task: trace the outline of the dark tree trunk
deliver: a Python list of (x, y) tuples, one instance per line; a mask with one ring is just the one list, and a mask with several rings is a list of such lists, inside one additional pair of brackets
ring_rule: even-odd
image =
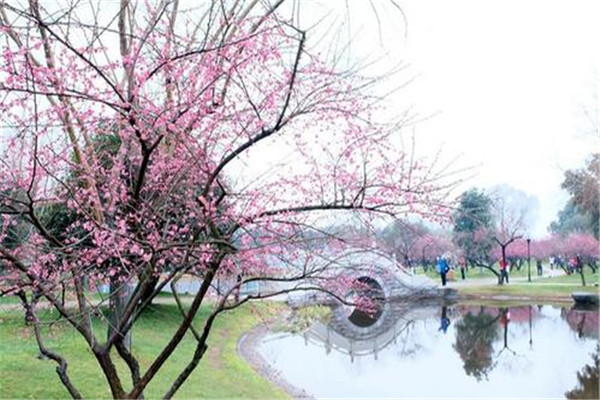
[(508, 273), (507, 269), (509, 268), (506, 261), (506, 245), (501, 245), (501, 259), (504, 263), (504, 269), (503, 271), (501, 267), (500, 270), (500, 274), (498, 277), (498, 285), (503, 285), (503, 276)]
[(578, 267), (578, 271), (580, 275), (582, 283), (582, 286), (586, 287), (586, 282), (583, 269), (583, 267), (582, 265), (579, 269)]
[[(129, 299), (132, 293), (132, 287), (127, 283), (120, 283), (115, 279), (111, 279), (109, 291), (109, 305), (110, 309), (108, 330), (107, 334), (107, 338), (110, 338), (115, 332), (116, 327), (120, 325), (123, 326), (125, 322), (121, 322), (121, 318), (125, 311)], [(127, 351), (131, 351), (131, 331), (130, 329), (122, 340), (124, 346)]]
[(149, 278), (141, 296), (139, 303), (140, 304), (142, 304), (146, 302), (152, 295), (158, 284), (159, 280), (159, 276), (157, 275), (153, 275), (153, 276)]

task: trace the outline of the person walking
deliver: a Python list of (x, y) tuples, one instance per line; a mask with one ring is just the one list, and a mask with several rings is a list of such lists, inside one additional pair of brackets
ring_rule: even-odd
[(446, 276), (447, 273), (449, 269), (448, 263), (444, 257), (438, 257), (437, 262), (437, 270), (441, 277), (442, 282), (442, 286), (446, 286), (447, 281)]
[(504, 258), (503, 257), (500, 261), (500, 284), (503, 284), (505, 280), (508, 285), (509, 282), (509, 278), (507, 268), (507, 264)]
[(577, 263), (577, 259), (575, 256), (569, 259), (568, 268), (568, 276), (576, 271)]
[(461, 274), (461, 279), (464, 280), (465, 280), (466, 276), (465, 274), (466, 268), (466, 263), (467, 265), (466, 258), (464, 257), (460, 257), (458, 261), (459, 266)]
[(575, 270), (579, 273), (583, 273), (583, 264), (581, 258), (579, 254), (577, 254), (575, 258)]

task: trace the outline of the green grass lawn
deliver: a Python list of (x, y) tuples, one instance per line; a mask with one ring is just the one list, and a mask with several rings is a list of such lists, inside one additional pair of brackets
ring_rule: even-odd
[[(209, 351), (185, 384), (181, 387), (176, 396), (180, 398), (287, 398), (286, 394), (256, 373), (247, 363), (238, 356), (236, 349), (238, 339), (253, 326), (276, 313), (278, 307), (261, 305), (243, 307), (223, 315), (216, 321), (209, 343)], [(69, 398), (68, 392), (63, 387), (55, 371), (56, 364), (49, 360), (40, 360), (32, 329), (24, 325), (22, 313), (11, 311), (0, 312), (1, 355), (0, 360), (0, 398)], [(74, 383), (84, 397), (97, 398), (110, 398), (110, 392), (100, 369), (81, 337), (64, 323), (46, 324), (44, 331), (48, 338), (46, 346), (62, 355), (69, 361), (69, 372)], [(138, 357), (143, 371), (168, 341), (180, 318), (175, 305), (155, 305), (142, 316), (133, 333), (133, 351)], [(162, 397), (174, 379), (191, 358), (195, 345), (189, 334), (146, 390), (146, 398)], [(100, 320), (94, 320), (94, 328), (100, 337), (107, 327)], [(56, 316), (49, 311), (41, 312), (44, 321), (51, 321)], [(207, 315), (209, 308), (201, 308), (198, 319)], [(117, 368), (126, 371), (125, 363), (119, 362)], [(124, 384), (131, 387), (128, 379)]]
[(542, 277), (532, 276), (532, 282), (528, 282), (524, 277), (517, 279), (512, 275), (513, 280), (507, 285), (488, 284), (484, 285), (466, 286), (459, 289), (460, 293), (472, 295), (505, 295), (533, 297), (563, 297), (569, 300), (573, 292), (583, 292), (598, 293), (598, 289), (599, 273), (593, 274), (590, 270), (584, 269), (586, 286), (582, 286), (581, 278), (579, 274), (564, 275), (553, 277)]
[[(510, 274), (510, 284), (501, 286), (494, 283), (490, 284), (490, 278), (496, 278), (491, 271), (477, 267), (468, 269), (467, 279), (472, 285), (457, 288), (461, 294), (476, 296), (498, 296), (498, 295), (546, 298), (557, 298), (570, 299), (572, 292), (585, 292), (598, 293), (599, 273), (593, 274), (590, 268), (584, 268), (586, 286), (583, 287), (580, 275), (576, 273), (569, 275), (550, 277), (546, 276), (538, 277), (536, 267), (532, 262), (531, 277), (531, 284), (527, 280), (528, 274), (526, 262), (520, 270), (513, 269)], [(437, 282), (441, 279), (433, 267), (426, 272), (419, 266), (416, 272), (420, 274), (425, 274)], [(454, 270), (455, 279), (460, 280), (460, 270)], [(481, 279), (481, 284), (475, 283)]]
[(4, 296), (0, 297), (0, 305), (5, 304), (20, 304), (20, 301), (18, 297), (14, 296)]
[[(496, 276), (492, 272), (484, 268), (474, 267), (470, 267), (466, 272), (466, 277), (469, 279), (488, 278)], [(421, 266), (415, 268), (416, 274), (423, 274), (433, 279), (439, 280), (439, 274), (435, 267), (428, 267), (426, 272)], [(457, 267), (455, 267), (454, 272), (456, 277), (460, 279), (460, 269)], [(497, 271), (498, 269), (497, 264), (495, 267)]]
[[(537, 282), (571, 283), (577, 285), (581, 285), (581, 276), (577, 273), (553, 277), (542, 276), (540, 277), (537, 276), (537, 270), (534, 263), (532, 263), (531, 270), (531, 280)], [(485, 279), (494, 278), (495, 276), (492, 272), (484, 268), (476, 267), (470, 267), (466, 273), (466, 279)], [(590, 268), (584, 267), (584, 274), (587, 285), (592, 285), (600, 282), (600, 277), (599, 273), (593, 274)], [(528, 278), (528, 273), (527, 263), (518, 271), (515, 267), (510, 273), (510, 278)], [(439, 280), (440, 278), (435, 268), (430, 268), (425, 272), (422, 267), (416, 267), (416, 274), (424, 274), (432, 279)], [(457, 267), (454, 271), (456, 279), (460, 279), (460, 271)], [(497, 263), (494, 268), (499, 271)]]
[[(569, 275), (564, 275), (553, 277), (543, 277), (536, 280), (537, 282), (544, 283), (557, 283), (566, 284), (581, 285), (581, 276), (577, 273)], [(592, 274), (591, 270), (585, 267), (584, 271), (584, 275), (587, 286), (592, 286), (600, 282), (600, 276), (598, 273)]]
[(493, 285), (471, 286), (462, 287), (458, 290), (461, 294), (486, 296), (495, 295), (520, 296), (534, 298), (556, 298), (561, 297), (569, 300), (572, 292), (583, 292), (598, 293), (598, 287), (592, 286), (581, 287), (581, 286), (542, 284), (520, 282), (506, 285)]

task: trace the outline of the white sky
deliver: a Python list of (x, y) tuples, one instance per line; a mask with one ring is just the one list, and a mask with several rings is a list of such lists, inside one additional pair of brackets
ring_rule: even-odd
[(421, 149), (437, 150), (441, 144), (448, 157), (461, 155), (460, 165), (476, 166), (475, 177), (466, 182), (464, 189), (475, 186), (485, 188), (504, 183), (539, 199), (540, 206), (538, 222), (527, 233), (536, 236), (544, 235), (549, 224), (564, 205), (568, 196), (560, 187), (565, 169), (582, 167), (587, 154), (600, 151), (600, 137), (589, 133), (592, 127), (583, 117), (584, 107), (597, 113), (600, 105), (600, 1), (511, 1), (466, 1), (424, 0), (398, 1), (406, 17), (405, 25), (401, 15), (383, 1), (376, 1), (382, 30), (376, 30), (377, 20), (369, 1), (350, 0), (337, 4), (343, 8), (348, 4), (352, 54), (363, 58), (366, 53), (379, 54), (378, 49), (387, 53), (386, 63), (406, 62), (410, 66), (398, 79), (417, 79), (398, 94), (395, 101), (399, 108), (410, 106), (421, 115), (436, 115), (416, 126), (417, 142)]
[[(390, 66), (405, 62), (410, 66), (397, 76), (398, 83), (417, 78), (394, 96), (394, 107), (400, 112), (409, 107), (421, 116), (435, 115), (415, 127), (418, 149), (433, 153), (442, 146), (447, 159), (460, 156), (459, 166), (475, 166), (475, 176), (467, 181), (462, 189), (473, 187), (490, 187), (504, 183), (539, 199), (538, 221), (527, 234), (543, 236), (547, 227), (567, 201), (567, 194), (559, 188), (565, 170), (582, 167), (587, 155), (600, 150), (600, 136), (587, 133), (591, 127), (583, 116), (584, 107), (597, 113), (600, 107), (600, 0), (502, 0), (494, 1), (472, 0), (396, 0), (406, 18), (392, 6), (391, 0), (301, 0), (301, 21), (308, 28), (329, 9), (336, 8), (312, 33), (318, 33), (344, 21), (349, 22), (339, 30), (350, 35), (350, 52), (353, 57), (364, 58), (385, 55), (378, 66)], [(318, 45), (329, 47), (331, 36)], [(349, 40), (341, 33), (340, 46)], [(376, 17), (372, 3), (379, 12)]]

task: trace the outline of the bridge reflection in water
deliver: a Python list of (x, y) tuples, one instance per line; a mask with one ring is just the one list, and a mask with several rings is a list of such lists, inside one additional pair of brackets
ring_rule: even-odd
[[(372, 320), (362, 320), (366, 315), (351, 317), (355, 310), (342, 307), (333, 308), (329, 324), (315, 322), (302, 336), (290, 334), (272, 334), (264, 337), (259, 349), (265, 360), (289, 382), (316, 397), (388, 397), (483, 398), (487, 397), (524, 398), (598, 398), (598, 363), (600, 348), (598, 340), (598, 310), (582, 310), (544, 305), (532, 305), (492, 307), (488, 305), (427, 303), (388, 302), (383, 304)], [(432, 386), (431, 373), (444, 371), (436, 376), (436, 384)]]
[(355, 357), (373, 356), (377, 360), (379, 352), (391, 344), (396, 344), (397, 340), (404, 334), (408, 334), (414, 321), (423, 319), (432, 314), (440, 306), (433, 304), (425, 308), (421, 302), (417, 308), (414, 303), (398, 302), (382, 302), (375, 313), (370, 314), (360, 310), (342, 306), (332, 307), (331, 318), (327, 323), (316, 321), (303, 335), (306, 343), (310, 342), (315, 345), (323, 347), (327, 355), (334, 350), (348, 355), (353, 363)]

